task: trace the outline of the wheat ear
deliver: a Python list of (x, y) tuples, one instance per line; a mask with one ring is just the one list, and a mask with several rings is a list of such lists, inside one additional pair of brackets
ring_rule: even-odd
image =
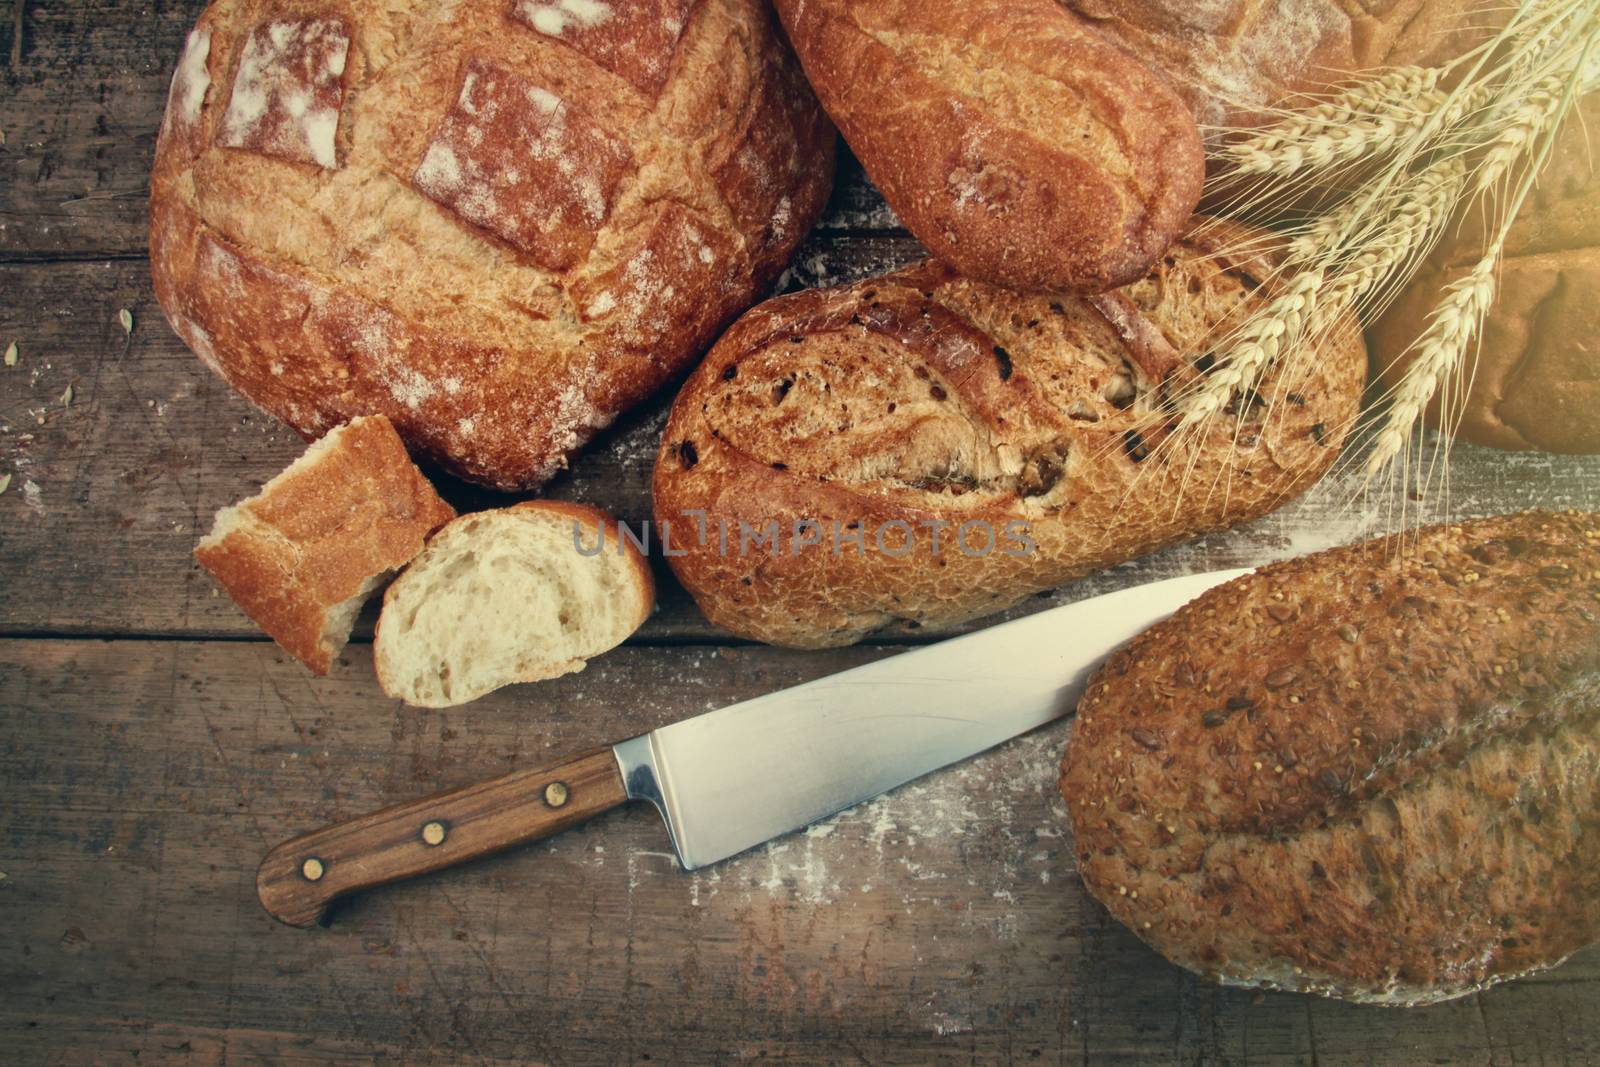
[[(1443, 299), (1430, 316), (1428, 327), (1410, 351), (1415, 354), (1394, 394), (1389, 413), (1375, 439), (1365, 470), (1369, 481), (1387, 468), (1410, 440), (1419, 417), (1440, 386), (1462, 361), (1495, 297), (1495, 275), (1514, 221), (1534, 188), (1552, 150), (1556, 131), (1575, 101), (1581, 77), (1547, 78), (1511, 109), (1506, 124), (1494, 138), (1479, 167), (1474, 186), (1480, 196), (1492, 192), (1515, 163), (1536, 143), (1538, 150), (1526, 166), (1515, 196), (1503, 207), (1498, 227), (1483, 256), (1466, 275), (1448, 285)], [(1600, 29), (1588, 35), (1573, 73), (1580, 76), (1600, 39)]]
[(1276, 361), (1285, 346), (1285, 336), (1300, 336), (1303, 322), (1316, 303), (1325, 275), (1321, 269), (1310, 269), (1295, 275), (1281, 292), (1246, 323), (1232, 339), (1228, 351), (1205, 381), (1205, 386), (1189, 398), (1179, 425), (1181, 431), (1203, 422), (1226, 407), (1235, 393), (1250, 388), (1266, 368)]
[(1404, 67), (1361, 83), (1304, 112), (1259, 132), (1224, 145), (1217, 154), (1236, 176), (1268, 175), (1289, 176), (1387, 152), (1402, 133), (1442, 105), (1447, 98), (1437, 88), (1444, 71), (1432, 68)]

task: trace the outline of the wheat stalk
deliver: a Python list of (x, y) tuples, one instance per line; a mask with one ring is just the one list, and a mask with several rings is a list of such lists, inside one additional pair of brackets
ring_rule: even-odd
[(1445, 71), (1437, 68), (1404, 67), (1362, 83), (1282, 123), (1224, 145), (1217, 154), (1236, 176), (1266, 175), (1290, 176), (1307, 169), (1324, 169), (1336, 163), (1370, 157), (1389, 150), (1404, 130), (1410, 129), (1446, 103), (1446, 97), (1437, 87)]
[[(1499, 34), (1447, 68), (1403, 68), (1372, 77), (1220, 149), (1223, 189), (1250, 178), (1241, 206), (1252, 212), (1290, 200), (1307, 182), (1371, 163), (1361, 188), (1331, 210), (1289, 230), (1273, 296), (1210, 348), (1221, 353), (1208, 374), (1176, 397), (1179, 431), (1200, 432), (1281, 363), (1280, 392), (1296, 361), (1309, 360), (1343, 319), (1379, 308), (1435, 245), (1460, 204), (1492, 199), (1495, 221), (1479, 262), (1447, 288), (1415, 346), (1367, 461), (1369, 483), (1407, 447), (1420, 415), (1460, 369), (1496, 294), (1496, 274), (1510, 228), (1548, 158), (1556, 132), (1580, 94), (1600, 87), (1600, 15), (1594, 0), (1523, 0)], [(1511, 197), (1500, 193), (1514, 170), (1522, 175)]]
[(1473, 184), (1477, 194), (1486, 195), (1495, 189), (1516, 163), (1537, 147), (1523, 174), (1517, 193), (1506, 208), (1484, 254), (1467, 274), (1449, 284), (1426, 329), (1411, 350), (1412, 360), (1393, 396), (1388, 415), (1375, 440), (1365, 468), (1369, 481), (1388, 467), (1407, 444), (1422, 413), (1446, 379), (1461, 364), (1492, 304), (1496, 293), (1495, 275), (1516, 216), (1532, 191), (1550, 153), (1558, 127), (1574, 103), (1589, 54), (1600, 39), (1600, 29), (1586, 39), (1575, 77), (1546, 79), (1510, 110), (1510, 117), (1485, 152)]
[(1375, 441), (1366, 465), (1369, 479), (1385, 470), (1410, 439), (1417, 420), (1438, 390), (1446, 375), (1453, 371), (1476, 335), (1479, 325), (1493, 302), (1495, 291), (1494, 271), (1499, 262), (1500, 248), (1481, 258), (1469, 273), (1449, 285), (1441, 304), (1432, 311), (1428, 328), (1414, 347), (1416, 355), (1393, 396), (1388, 416)]

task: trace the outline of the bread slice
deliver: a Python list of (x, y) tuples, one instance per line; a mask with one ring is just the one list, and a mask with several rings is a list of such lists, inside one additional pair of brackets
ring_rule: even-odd
[(416, 707), (447, 707), (465, 703), (509, 684), (547, 679), (582, 670), (587, 660), (620, 644), (646, 620), (654, 604), (654, 586), (648, 563), (633, 545), (620, 537), (616, 521), (596, 508), (560, 502), (536, 501), (462, 517), (442, 529), (386, 593), (375, 639), (376, 673), (385, 692)]
[(348, 637), (360, 608), (372, 593), (420, 551), (428, 534), (456, 516), (411, 461), (402, 440), (385, 416), (357, 418), (327, 433), (256, 495), (217, 513), (211, 533), (196, 546), (195, 556), (237, 604), (282, 647), (318, 675), (326, 674)]

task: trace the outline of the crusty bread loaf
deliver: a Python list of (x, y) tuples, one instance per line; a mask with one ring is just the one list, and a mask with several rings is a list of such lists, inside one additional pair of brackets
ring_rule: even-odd
[[(1577, 114), (1562, 130), (1536, 191), (1511, 228), (1498, 277), (1498, 292), (1459, 390), (1450, 390), (1449, 418), (1465, 441), (1501, 448), (1600, 454), (1600, 303), (1600, 167), (1596, 167), (1593, 133), (1600, 121), (1600, 94), (1582, 100)], [(1485, 212), (1472, 204), (1446, 232), (1446, 239), (1372, 329), (1374, 362), (1388, 386), (1398, 382), (1410, 359), (1404, 358), (1449, 284), (1467, 272), (1486, 246)], [(1443, 391), (1425, 412), (1430, 425), (1439, 426), (1445, 414)]]
[(446, 707), (465, 703), (506, 685), (556, 677), (583, 669), (586, 661), (620, 644), (648, 618), (655, 599), (649, 564), (609, 515), (591, 507), (554, 501), (534, 501), (464, 516), (445, 527), (386, 592), (374, 643), (377, 676), (386, 693), (415, 706)]
[(1208, 0), (1058, 0), (1135, 55), (1167, 71), (1202, 122), (1215, 127), (1238, 127), (1264, 121), (1271, 107), (1292, 104), (1296, 95), (1325, 90), (1358, 72), (1405, 64), (1436, 65), (1464, 54), (1502, 24), (1513, 6), (1498, 0)]
[(1600, 515), (1571, 512), (1493, 518), (1350, 547), (1276, 565), (1212, 590), (1113, 655), (1084, 693), (1061, 775), (1084, 883), (1112, 914), (1171, 960), (1226, 983), (1305, 991), (1385, 1004), (1417, 1004), (1453, 998), (1559, 961), (1600, 936)]
[[(1367, 358), (1357, 330), (1346, 322), (1317, 360), (1290, 360), (1245, 399), (1245, 409), (1181, 440), (1166, 437), (1168, 399), (1210, 367), (1205, 341), (1274, 291), (1266, 257), (1229, 254), (1263, 238), (1260, 232), (1214, 222), (1176, 244), (1147, 279), (1096, 298), (1031, 296), (976, 283), (933, 263), (846, 288), (798, 293), (759, 306), (730, 328), (681, 391), (665, 429), (654, 477), (654, 513), (673, 541), (671, 566), (711, 621), (745, 637), (804, 648), (846, 644), (888, 624), (945, 625), (998, 611), (1038, 591), (1183, 538), (1243, 522), (1287, 501), (1325, 472), (1340, 450), (1359, 405)], [(775, 525), (775, 543), (758, 539)]]
[(1109, 42), (1053, 0), (972, 0), (956, 5), (912, 0), (776, 0), (778, 10), (822, 102), (899, 218), (933, 253), (974, 279), (1029, 291), (1102, 291), (1141, 278), (1185, 225), (1200, 196), (1204, 162), (1198, 131), (1182, 100), (1165, 77)]
[(386, 413), (414, 451), (465, 477), (499, 488), (536, 487), (614, 416), (686, 368), (720, 329), (772, 281), (818, 213), (830, 187), (834, 137), (767, 7), (758, 0), (641, 0), (637, 3), (470, 0), (447, 4), (369, 0), (216, 0), (199, 19), (173, 80), (151, 179), (151, 253), (155, 291), (174, 329), (204, 361), (255, 402), (310, 437), (355, 414)]
[(194, 555), (230, 596), (275, 641), (318, 675), (327, 673), (345, 643), (358, 612), (373, 591), (420, 552), (426, 536), (456, 515), (409, 459), (403, 443), (386, 418), (360, 417), (329, 432), (253, 497), (217, 512), (212, 532), (198, 543)]
[[(1359, 72), (1410, 64), (1434, 67), (1458, 58), (1499, 30), (1517, 6), (1496, 0), (1238, 0), (1196, 5), (1189, 0), (1059, 0), (1106, 35), (1169, 73), (1203, 121), (1221, 129), (1263, 121), (1265, 107), (1296, 104), (1296, 94), (1323, 90)], [(1450, 418), (1465, 441), (1497, 447), (1575, 453), (1600, 453), (1600, 391), (1591, 339), (1600, 332), (1600, 303), (1589, 297), (1600, 290), (1600, 176), (1590, 135), (1600, 117), (1600, 97), (1592, 97), (1563, 131), (1545, 175), (1509, 237), (1495, 305), (1487, 317), (1480, 349), (1453, 400)], [(1424, 327), (1448, 284), (1463, 274), (1484, 248), (1484, 213), (1475, 201), (1445, 230), (1446, 238), (1372, 329), (1373, 358), (1387, 385), (1395, 385), (1408, 362), (1397, 362)], [(1441, 425), (1443, 391), (1425, 414), (1430, 425)]]

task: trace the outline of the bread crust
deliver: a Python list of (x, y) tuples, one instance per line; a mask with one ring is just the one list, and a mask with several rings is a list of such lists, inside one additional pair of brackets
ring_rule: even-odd
[(356, 414), (385, 413), (416, 453), (467, 479), (504, 490), (536, 488), (614, 417), (683, 371), (726, 323), (770, 285), (821, 209), (831, 185), (834, 138), (770, 12), (756, 0), (642, 0), (591, 23), (536, 0), (469, 0), (443, 7), (372, 0), (217, 0), (201, 17), (174, 78), (151, 179), (151, 256), (155, 292), (174, 329), (204, 362), (257, 404), (310, 438)]
[(1494, 0), (1216, 0), (1198, 5), (1191, 0), (1058, 0), (1100, 32), (1135, 55), (1167, 72), (1198, 118), (1214, 134), (1271, 121), (1274, 107), (1294, 106), (1296, 96), (1325, 91), (1363, 71), (1407, 65), (1437, 66), (1464, 54), (1502, 26), (1512, 7)]
[(1220, 981), (1394, 1005), (1446, 1000), (1557, 962), (1600, 936), (1600, 515), (1533, 513), (1428, 529), (1276, 564), (1209, 592), (1113, 655), (1085, 691), (1061, 773), (1083, 881), (1108, 910), (1171, 960)]
[[(1212, 221), (1178, 243), (1148, 279), (1099, 298), (1029, 296), (977, 283), (933, 263), (846, 288), (798, 293), (760, 305), (729, 329), (681, 391), (665, 429), (654, 477), (654, 512), (672, 540), (671, 567), (711, 621), (744, 637), (801, 648), (846, 645), (887, 624), (948, 625), (1006, 608), (1034, 593), (1193, 535), (1244, 522), (1292, 498), (1332, 464), (1358, 409), (1367, 358), (1357, 330), (1345, 322), (1320, 359), (1292, 361), (1265, 382), (1241, 419), (1221, 418), (1199, 438), (1165, 439), (1164, 403), (1203, 371), (1183, 357), (1273, 291), (1269, 258), (1219, 254), (1262, 241), (1261, 232)], [(872, 551), (858, 551), (832, 535), (837, 522), (841, 534), (862, 530)], [(1037, 550), (1018, 553), (1012, 523), (1025, 523)], [(794, 524), (810, 521), (829, 535), (816, 546)], [(773, 522), (780, 535), (771, 551), (752, 537)], [(954, 544), (962, 523), (986, 524), (968, 529), (966, 551)], [(931, 523), (951, 524), (936, 551)], [(906, 540), (902, 522), (914, 528), (913, 549), (898, 555)]]
[(1192, 116), (1165, 77), (1115, 46), (1052, 0), (975, 0), (957, 6), (900, 0), (777, 0), (776, 7), (824, 106), (900, 219), (935, 255), (975, 279), (1029, 291), (1102, 291), (1141, 278), (1183, 227), (1198, 201), (1204, 170), (1203, 150)]
[(275, 641), (319, 676), (328, 672), (348, 633), (330, 634), (330, 620), (340, 608), (407, 563), (420, 551), (427, 536), (457, 515), (410, 460), (403, 443), (387, 419), (377, 416), (357, 419), (331, 432), (338, 436), (310, 461), (273, 478), (261, 493), (219, 513), (220, 536), (215, 532), (197, 545), (194, 556), (238, 605)]
[[(655, 582), (650, 563), (633, 542), (622, 536), (618, 520), (601, 509), (581, 503), (551, 500), (532, 500), (518, 503), (501, 510), (533, 513), (571, 520), (584, 528), (605, 531), (605, 552), (611, 552), (610, 544), (617, 544), (628, 568), (641, 608), (627, 628), (631, 634), (647, 621), (655, 606)], [(379, 651), (385, 615), (394, 599), (395, 583), (384, 593), (383, 608), (375, 627), (373, 641), (375, 673), (384, 694), (413, 706), (448, 707), (470, 702), (486, 693), (476, 693), (443, 702), (415, 702), (388, 669)], [(541, 680), (549, 676), (537, 673), (505, 680), (495, 687)], [(437, 531), (434, 536), (444, 536), (456, 523), (469, 523), (480, 512), (461, 516)]]
[[(1445, 408), (1446, 390), (1437, 394), (1424, 413), (1429, 426), (1453, 425), (1462, 440), (1504, 449), (1586, 454), (1600, 452), (1600, 365), (1593, 341), (1600, 331), (1600, 178), (1589, 133), (1600, 120), (1600, 95), (1590, 95), (1561, 130), (1536, 191), (1511, 228), (1497, 279), (1497, 296), (1484, 321), (1480, 342), (1469, 355), (1463, 389), (1449, 392), (1450, 409)], [(1465, 275), (1486, 246), (1485, 213), (1469, 204), (1446, 232), (1446, 238), (1373, 328), (1374, 364), (1386, 386), (1396, 386), (1411, 363), (1410, 345), (1418, 338), (1449, 284)]]

